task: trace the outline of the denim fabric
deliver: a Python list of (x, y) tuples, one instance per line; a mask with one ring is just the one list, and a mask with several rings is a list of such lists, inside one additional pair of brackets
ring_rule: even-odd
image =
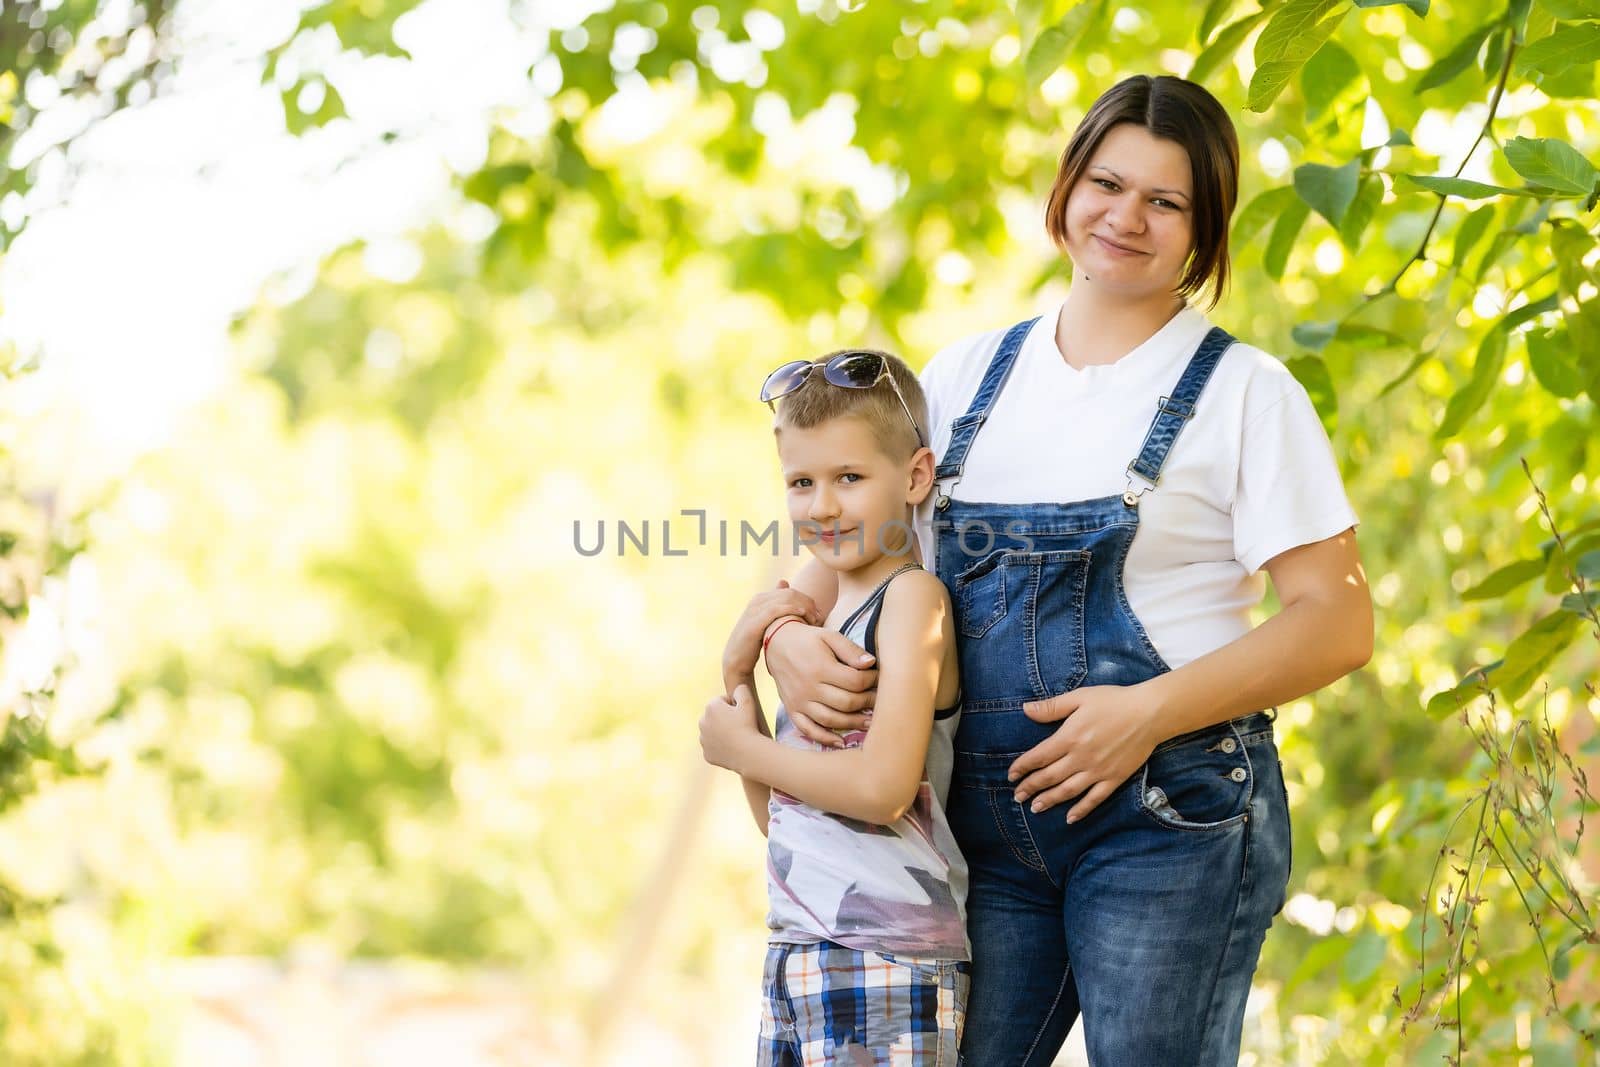
[[(1091, 1062), (1106, 1067), (1170, 1067), (1236, 1064), (1245, 1002), (1266, 930), (1283, 904), (1291, 860), (1287, 805), (1269, 712), (1262, 711), (1167, 741), (1089, 817), (1069, 827), (1065, 803), (1037, 816), (1015, 802), (1006, 771), (1016, 757), (1054, 733), (1059, 724), (1035, 724), (1020, 705), (1086, 685), (1133, 685), (1168, 670), (1128, 604), (1121, 573), (1139, 523), (1139, 491), (1158, 491), (1161, 468), (1231, 337), (1215, 329), (1203, 340), (1170, 398), (1165, 398), (1132, 468), (1155, 488), (1073, 503), (999, 504), (952, 500), (942, 485), (934, 522), (938, 574), (950, 590), (958, 628), (964, 702), (948, 808), (949, 821), (970, 867), (968, 931), (973, 948), (973, 973), (963, 1050), (966, 1063), (988, 1067), (1049, 1065), (1080, 1012)], [(959, 479), (965, 455), (1002, 387), (1030, 322), (1006, 334), (938, 472), (941, 479)]]

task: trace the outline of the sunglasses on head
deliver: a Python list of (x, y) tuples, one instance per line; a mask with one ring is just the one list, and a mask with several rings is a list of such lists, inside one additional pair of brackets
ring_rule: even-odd
[(841, 352), (821, 364), (806, 360), (796, 360), (780, 366), (768, 375), (761, 388), (760, 399), (772, 408), (775, 401), (798, 390), (814, 370), (821, 369), (825, 381), (835, 386), (854, 389), (870, 389), (887, 378), (916, 434), (919, 447), (927, 447), (922, 432), (889, 369), (888, 360), (880, 353), (861, 350)]

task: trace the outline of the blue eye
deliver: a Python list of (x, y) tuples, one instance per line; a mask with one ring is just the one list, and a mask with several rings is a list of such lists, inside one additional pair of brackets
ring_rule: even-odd
[(795, 479), (790, 482), (790, 488), (804, 488), (809, 487), (810, 479), (802, 477)]
[(854, 484), (855, 481), (859, 481), (862, 476), (855, 473), (848, 473), (841, 475), (841, 480), (849, 480), (846, 484)]

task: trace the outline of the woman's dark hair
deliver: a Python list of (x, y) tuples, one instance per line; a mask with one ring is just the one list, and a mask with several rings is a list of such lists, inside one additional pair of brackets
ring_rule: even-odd
[(1118, 82), (1095, 101), (1073, 134), (1061, 158), (1059, 170), (1046, 207), (1046, 230), (1059, 248), (1066, 249), (1066, 205), (1069, 196), (1106, 134), (1116, 126), (1133, 123), (1184, 148), (1190, 161), (1193, 190), (1193, 248), (1177, 290), (1186, 300), (1211, 283), (1208, 307), (1214, 307), (1226, 286), (1229, 272), (1229, 223), (1238, 195), (1239, 148), (1236, 131), (1224, 108), (1204, 87), (1179, 77), (1136, 75)]

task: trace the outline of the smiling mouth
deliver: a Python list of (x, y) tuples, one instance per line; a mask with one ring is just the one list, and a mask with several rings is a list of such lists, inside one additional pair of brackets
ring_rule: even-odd
[(1099, 235), (1095, 234), (1093, 237), (1112, 248), (1125, 253), (1132, 254), (1145, 254), (1142, 250), (1126, 247)]
[(817, 535), (820, 540), (831, 542), (841, 537), (853, 533), (854, 529), (847, 530), (819, 531)]

